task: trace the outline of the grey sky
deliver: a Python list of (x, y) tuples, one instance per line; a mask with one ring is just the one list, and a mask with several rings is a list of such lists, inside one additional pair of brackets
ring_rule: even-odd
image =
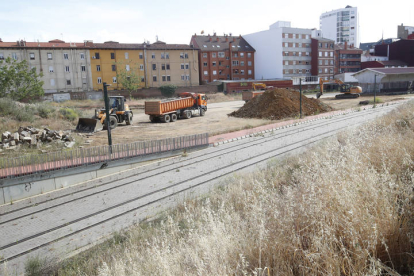
[(183, 0), (169, 1), (152, 0), (148, 1), (137, 0), (133, 1), (127, 0), (110, 1), (84, 0), (53, 1), (43, 0), (24, 0), (18, 1), (0, 0), (2, 8), (0, 12), (0, 37), (5, 41), (15, 41), (19, 39), (46, 41), (54, 39), (62, 39), (68, 42), (81, 42), (85, 40), (92, 40), (97, 43), (112, 40), (126, 43), (131, 42), (142, 43), (144, 39), (154, 43), (157, 35), (159, 39), (168, 43), (181, 43), (188, 44), (193, 33), (199, 34), (203, 29), (205, 34), (216, 32), (219, 36), (229, 32), (234, 35), (245, 34), (268, 29), (269, 25), (279, 20), (292, 22), (292, 27), (303, 28), (319, 28), (319, 16), (324, 12), (342, 8), (349, 5), (358, 7), (360, 19), (360, 34), (361, 42), (378, 41), (384, 32), (384, 38), (397, 36), (397, 25), (403, 24), (409, 26), (414, 26), (414, 13), (412, 2), (407, 0), (398, 1), (398, 5), (390, 5), (390, 1), (377, 0), (373, 6), (372, 1), (361, 0), (357, 1), (352, 0), (345, 2), (336, 0), (326, 1), (313, 1), (297, 0), (293, 1), (235, 0), (226, 1), (222, 0), (198, 1)]

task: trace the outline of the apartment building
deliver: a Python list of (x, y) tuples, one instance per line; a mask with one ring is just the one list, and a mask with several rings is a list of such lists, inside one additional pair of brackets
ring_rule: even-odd
[(129, 44), (112, 41), (108, 41), (103, 43), (96, 43), (90, 42), (91, 47), (90, 52), (91, 60), (92, 76), (93, 90), (103, 90), (103, 83), (111, 84), (109, 85), (107, 90), (122, 90), (122, 85), (118, 82), (117, 73), (121, 71), (130, 72), (135, 75), (140, 79), (140, 87), (145, 87), (146, 83), (143, 51), (144, 53), (144, 48), (143, 44)]
[(388, 57), (389, 60), (397, 60), (401, 61), (405, 63), (410, 67), (414, 67), (414, 40), (401, 39), (401, 40), (393, 42), (388, 45), (375, 45), (375, 55), (379, 56)]
[(22, 40), (15, 42), (4, 42), (0, 40), (0, 61), (8, 57), (18, 61), (25, 60), (28, 62), (30, 68), (36, 68), (37, 73), (44, 73), (41, 79), (45, 82), (43, 86), (45, 93), (66, 92), (89, 91), (93, 90), (91, 74), (92, 76), (89, 52), (89, 47), (84, 43), (67, 43), (64, 41), (55, 39), (47, 42), (27, 42)]
[(193, 35), (190, 44), (194, 46), (198, 51), (200, 79), (201, 82), (211, 82), (219, 80), (247, 80), (255, 78), (255, 49), (241, 36), (232, 36), (230, 35), (218, 36), (214, 33), (213, 35), (201, 36)]
[(261, 31), (243, 36), (248, 43), (253, 46), (256, 51), (255, 56), (255, 74), (257, 79), (291, 78), (294, 77), (311, 76), (311, 58), (312, 49), (311, 47), (312, 37), (320, 38), (320, 31), (313, 29), (291, 28), (291, 22), (285, 21), (279, 21), (269, 26), (269, 30)]
[(320, 28), (323, 38), (334, 40), (336, 44), (337, 43), (345, 43), (352, 44), (358, 47), (360, 42), (359, 35), (359, 18), (358, 11), (357, 7), (347, 6), (344, 8), (335, 10), (321, 14), (320, 19)]
[(343, 44), (335, 44), (335, 55), (334, 53), (335, 60), (334, 62), (335, 66), (335, 74), (345, 73), (352, 72), (357, 72), (361, 70), (361, 56), (363, 52), (360, 48), (356, 48), (352, 45), (348, 46), (347, 41)]
[(103, 81), (109, 84), (108, 90), (120, 90), (122, 87), (117, 78), (117, 73), (122, 72), (131, 72), (140, 79), (140, 87), (159, 87), (164, 85), (171, 84), (178, 86), (194, 86), (199, 84), (199, 78), (198, 51), (189, 45), (177, 44), (169, 44), (159, 41), (154, 43), (130, 44), (109, 41), (102, 43), (94, 43), (91, 52), (92, 75), (94, 90), (101, 90)]
[(199, 85), (199, 70), (198, 51), (193, 46), (184, 44), (168, 44), (162, 41), (158, 41), (151, 44), (145, 43), (143, 53), (146, 63), (146, 72), (147, 86), (152, 87), (157, 87), (169, 84), (172, 84), (178, 86), (195, 86)]
[(312, 76), (317, 76), (322, 78), (326, 80), (334, 79), (334, 47), (335, 41), (323, 38), (311, 38), (311, 47), (312, 51), (311, 58), (312, 56), (311, 67), (311, 72)]

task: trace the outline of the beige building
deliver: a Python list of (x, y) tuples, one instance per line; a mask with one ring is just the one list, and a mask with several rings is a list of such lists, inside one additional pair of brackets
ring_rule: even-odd
[(171, 84), (178, 86), (199, 86), (199, 76), (198, 51), (189, 45), (179, 44), (169, 44), (159, 41), (152, 44), (143, 44), (144, 49), (143, 52), (145, 60), (146, 82), (146, 87), (159, 87), (164, 85)]
[(92, 91), (91, 74), (91, 68), (89, 50), (85, 43), (69, 43), (59, 40), (52, 40), (48, 42), (28, 42), (24, 41), (10, 42), (4, 42), (0, 40), (0, 61), (9, 57), (17, 61), (26, 60), (31, 68), (36, 68), (36, 73), (43, 73), (42, 79), (44, 83), (43, 87), (46, 93)]

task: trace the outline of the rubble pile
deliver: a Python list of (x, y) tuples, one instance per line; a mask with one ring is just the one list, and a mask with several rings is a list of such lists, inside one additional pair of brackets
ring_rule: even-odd
[(65, 147), (72, 147), (75, 143), (70, 131), (56, 131), (45, 128), (42, 130), (29, 126), (27, 127), (20, 127), (17, 132), (12, 133), (8, 131), (2, 133), (0, 145), (0, 149), (13, 149), (23, 144), (26, 144), (31, 146), (35, 146), (39, 145), (43, 143), (49, 143), (54, 141), (58, 141), (61, 143), (65, 143)]
[[(255, 97), (238, 110), (227, 115), (242, 118), (253, 118), (274, 120), (278, 120), (286, 118), (293, 118), (299, 116), (300, 112), (300, 92), (295, 90), (276, 88), (265, 92), (260, 96)], [(302, 94), (302, 111), (303, 115), (308, 116), (330, 111), (332, 110), (332, 108), (316, 99), (312, 98), (308, 98)]]

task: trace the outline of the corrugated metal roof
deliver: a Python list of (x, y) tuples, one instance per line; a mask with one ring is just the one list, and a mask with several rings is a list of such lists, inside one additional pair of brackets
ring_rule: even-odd
[(375, 72), (382, 75), (402, 74), (414, 74), (414, 67), (407, 67), (403, 68), (367, 68), (360, 71), (354, 74), (353, 75), (353, 76), (358, 75), (364, 72), (369, 71)]

